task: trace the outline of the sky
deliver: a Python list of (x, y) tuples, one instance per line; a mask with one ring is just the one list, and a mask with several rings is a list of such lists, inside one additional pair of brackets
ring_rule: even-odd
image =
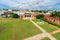
[(40, 10), (60, 10), (60, 0), (0, 0), (0, 9), (6, 8), (11, 9), (27, 9)]

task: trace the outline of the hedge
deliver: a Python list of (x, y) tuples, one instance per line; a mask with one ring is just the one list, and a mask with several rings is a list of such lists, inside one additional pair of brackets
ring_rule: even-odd
[(60, 26), (55, 23), (50, 21), (45, 18), (41, 18), (41, 20), (42, 20), (49, 23), (50, 24), (57, 26), (60, 28)]

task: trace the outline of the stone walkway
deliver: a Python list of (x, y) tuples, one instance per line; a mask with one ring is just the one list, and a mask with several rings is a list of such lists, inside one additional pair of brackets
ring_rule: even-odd
[(37, 28), (43, 32), (44, 33), (40, 34), (30, 37), (26, 39), (23, 40), (40, 40), (44, 38), (45, 37), (47, 37), (51, 39), (52, 40), (57, 40), (47, 32), (37, 24), (33, 21), (30, 19), (30, 20)]

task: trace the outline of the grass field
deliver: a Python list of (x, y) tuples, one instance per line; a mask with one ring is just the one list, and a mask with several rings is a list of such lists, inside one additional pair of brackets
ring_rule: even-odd
[(37, 34), (42, 33), (39, 29), (34, 26), (29, 20), (16, 19), (10, 18), (0, 18), (0, 40), (22, 40), (26, 38), (30, 37)]
[(40, 40), (51, 40), (47, 37), (44, 38)]
[[(48, 23), (44, 21), (40, 21), (42, 22), (41, 24), (37, 24), (39, 25), (43, 28), (48, 32), (52, 32), (58, 29), (57, 27)], [(39, 22), (41, 22), (37, 19), (32, 20), (36, 22), (36, 23)], [(43, 22), (44, 24), (42, 24)]]
[[(44, 28), (47, 32), (52, 32), (60, 28), (58, 28), (58, 27), (50, 24), (44, 21), (43, 20), (41, 24), (37, 24), (41, 26), (40, 27)], [(60, 40), (60, 33), (57, 33), (52, 35), (53, 36), (58, 40)], [(41, 22), (37, 19), (32, 20), (36, 22), (36, 23), (39, 22)], [(42, 40), (47, 40), (47, 38), (46, 38)], [(43, 23), (45, 24), (42, 24)]]
[(53, 35), (57, 40), (60, 40), (60, 32)]

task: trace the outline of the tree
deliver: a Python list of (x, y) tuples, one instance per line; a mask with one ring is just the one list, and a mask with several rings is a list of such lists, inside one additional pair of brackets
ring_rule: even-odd
[(60, 17), (60, 12), (55, 11), (51, 13), (53, 17)]
[(37, 17), (35, 18), (40, 19), (44, 17), (44, 15), (42, 14), (40, 14), (35, 16)]
[(8, 15), (8, 12), (4, 12), (3, 16), (4, 14), (7, 19)]
[(47, 10), (39, 10), (39, 12), (47, 13), (49, 11)]
[(12, 17), (15, 18), (19, 18), (18, 14), (13, 14)]
[(4, 16), (3, 15), (7, 18), (7, 17), (11, 17), (14, 13), (12, 12), (6, 11), (8, 12), (3, 12), (5, 13), (0, 15)]

